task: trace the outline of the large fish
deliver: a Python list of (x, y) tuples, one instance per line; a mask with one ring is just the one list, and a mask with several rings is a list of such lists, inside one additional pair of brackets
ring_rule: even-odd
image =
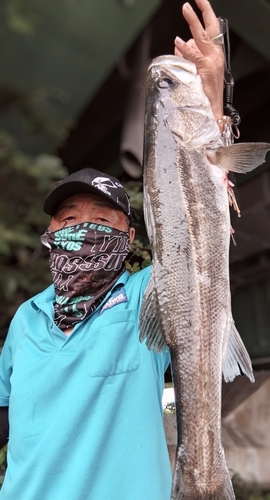
[(146, 83), (146, 107), (144, 161), (144, 204), (146, 225), (153, 253), (153, 264), (150, 281), (144, 297), (140, 318), (140, 341), (146, 339), (147, 347), (160, 352), (167, 344), (170, 348), (176, 404), (178, 439), (171, 500), (231, 500), (235, 498), (221, 442), (221, 393), (222, 371), (226, 381), (230, 381), (242, 371), (253, 381), (252, 366), (247, 352), (237, 331), (232, 318), (229, 273), (230, 218), (229, 213), (227, 174), (229, 170), (236, 172), (248, 172), (263, 162), (270, 144), (236, 144), (224, 147), (220, 137), (220, 133), (194, 64), (175, 56), (163, 56), (153, 60), (149, 68)]

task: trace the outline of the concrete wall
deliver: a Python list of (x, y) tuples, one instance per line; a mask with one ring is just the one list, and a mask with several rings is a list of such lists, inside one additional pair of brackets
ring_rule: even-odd
[[(263, 488), (270, 488), (270, 380), (267, 380), (255, 393), (244, 401), (233, 411), (222, 420), (222, 440), (225, 451), (228, 466), (232, 474), (238, 474), (241, 478), (247, 482), (254, 483), (254, 481)], [(171, 462), (173, 469), (177, 435), (176, 431), (175, 416), (164, 414), (164, 425)]]
[(250, 482), (256, 481), (261, 487), (270, 488), (270, 380), (268, 380), (261, 388), (239, 406), (222, 421), (222, 440), (224, 447), (229, 468), (234, 472), (237, 472), (245, 481)]

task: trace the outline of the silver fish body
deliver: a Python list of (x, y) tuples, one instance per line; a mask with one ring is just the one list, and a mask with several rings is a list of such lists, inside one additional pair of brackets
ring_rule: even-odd
[(240, 374), (239, 365), (242, 371), (253, 381), (251, 362), (232, 320), (229, 275), (230, 222), (227, 183), (227, 170), (247, 171), (262, 163), (266, 153), (270, 148), (270, 144), (252, 145), (235, 145), (224, 148), (221, 141), (219, 130), (194, 65), (176, 56), (164, 56), (154, 60), (149, 68), (146, 84), (146, 103), (144, 165), (144, 200), (145, 220), (153, 255), (153, 263), (150, 281), (144, 297), (140, 318), (140, 341), (146, 340), (148, 347), (159, 352), (167, 345), (170, 349), (176, 402), (178, 440), (171, 500), (231, 500), (235, 498), (221, 442), (221, 392), (222, 370), (227, 381)]

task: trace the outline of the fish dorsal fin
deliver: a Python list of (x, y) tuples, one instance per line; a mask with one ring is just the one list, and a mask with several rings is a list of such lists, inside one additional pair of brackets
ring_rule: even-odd
[(162, 331), (161, 323), (158, 310), (157, 292), (154, 284), (154, 280), (152, 274), (144, 295), (140, 314), (139, 325), (140, 336), (139, 339), (142, 343), (146, 338), (146, 344), (148, 348), (157, 352), (161, 352), (166, 346), (165, 340)]
[(238, 173), (246, 173), (251, 171), (263, 163), (264, 163), (266, 154), (270, 149), (270, 143), (239, 143), (228, 146), (221, 146), (215, 149), (207, 149), (207, 157), (209, 161), (227, 171), (230, 171)]
[(231, 327), (226, 350), (224, 354), (223, 361), (223, 375), (226, 382), (233, 381), (236, 376), (241, 375), (241, 371), (249, 378), (251, 382), (255, 381), (253, 373), (251, 361), (248, 353), (237, 330), (235, 325), (233, 319), (231, 319)]

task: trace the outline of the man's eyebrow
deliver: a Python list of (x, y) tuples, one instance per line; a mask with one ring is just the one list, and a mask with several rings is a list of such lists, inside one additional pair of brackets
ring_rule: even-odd
[(78, 205), (75, 201), (74, 203), (72, 202), (63, 202), (63, 204), (58, 209), (56, 212), (57, 215), (64, 211), (64, 210), (69, 209), (73, 209), (78, 207)]
[(69, 208), (77, 208), (78, 204), (79, 203), (73, 202), (67, 202), (65, 203), (64, 201), (64, 203), (60, 209)]
[[(118, 210), (118, 208), (113, 205), (109, 200), (103, 199), (105, 200), (93, 200), (92, 202), (93, 206), (103, 208), (103, 207), (112, 209), (113, 210)], [(79, 204), (79, 202), (75, 202), (69, 201), (71, 202), (65, 201), (67, 202), (63, 202), (63, 203), (59, 209), (57, 211), (55, 215), (58, 215), (62, 213), (63, 211), (71, 209), (77, 209)]]

